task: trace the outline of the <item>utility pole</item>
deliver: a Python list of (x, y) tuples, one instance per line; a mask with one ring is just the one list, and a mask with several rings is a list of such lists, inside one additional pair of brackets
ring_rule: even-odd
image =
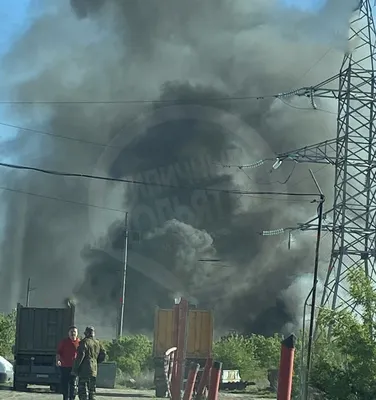
[(307, 363), (305, 380), (304, 395), (306, 400), (308, 399), (308, 389), (310, 373), (312, 362), (312, 356), (313, 342), (315, 321), (316, 303), (316, 294), (318, 281), (319, 259), (322, 228), (323, 214), (325, 198), (319, 186), (317, 181), (314, 176), (312, 171), (310, 170), (311, 175), (320, 194), (320, 200), (318, 210), (318, 222), (316, 243), (315, 254), (314, 269), (314, 273), (312, 289), (312, 299), (309, 332), (307, 354)]
[(129, 237), (128, 222), (128, 212), (125, 213), (124, 230), (124, 262), (123, 267), (122, 284), (122, 288), (121, 303), (119, 328), (118, 337), (119, 338), (121, 337), (123, 333), (124, 319), (125, 301), (126, 293), (126, 277), (127, 271), (128, 249), (128, 241)]
[(30, 278), (28, 278), (27, 288), (26, 301), (26, 307), (29, 307), (30, 293)]
[(27, 286), (26, 299), (26, 307), (29, 307), (30, 303), (30, 292), (31, 292), (36, 289), (35, 288), (31, 288), (31, 278), (28, 278)]

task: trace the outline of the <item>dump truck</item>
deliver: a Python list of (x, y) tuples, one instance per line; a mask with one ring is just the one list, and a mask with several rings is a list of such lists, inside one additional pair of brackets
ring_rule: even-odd
[(25, 307), (18, 303), (17, 307), (16, 330), (16, 341), (13, 349), (14, 357), (14, 373), (13, 386), (15, 391), (22, 391), (26, 389), (29, 384), (49, 386), (52, 391), (60, 394), (60, 378), (59, 369), (56, 365), (56, 352), (59, 341), (67, 335), (67, 331), (70, 326), (74, 324), (74, 318), (75, 310), (73, 304), (68, 304), (66, 308), (37, 308)]
[[(191, 362), (196, 362), (203, 368), (207, 358), (211, 356), (212, 352), (213, 338), (213, 315), (211, 311), (204, 310), (190, 309), (188, 313), (187, 342), (186, 355), (186, 364), (185, 373), (187, 374), (189, 369), (188, 367)], [(155, 371), (154, 380), (156, 397), (166, 397), (167, 391), (166, 379), (164, 369), (164, 355), (167, 350), (175, 346), (174, 340), (173, 317), (173, 309), (163, 309), (157, 308), (155, 312), (153, 352)]]

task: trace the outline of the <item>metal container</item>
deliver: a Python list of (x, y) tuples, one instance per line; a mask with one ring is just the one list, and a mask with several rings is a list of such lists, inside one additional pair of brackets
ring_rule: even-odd
[(116, 362), (105, 362), (98, 364), (98, 372), (97, 376), (96, 385), (99, 388), (106, 388), (111, 389), (115, 387), (116, 378), (117, 366)]

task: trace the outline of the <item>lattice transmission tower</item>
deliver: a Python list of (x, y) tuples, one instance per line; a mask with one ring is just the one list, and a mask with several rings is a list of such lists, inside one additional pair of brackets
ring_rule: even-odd
[[(315, 98), (335, 98), (338, 102), (337, 133), (336, 138), (278, 155), (279, 161), (292, 160), (296, 162), (327, 163), (335, 166), (334, 199), (332, 208), (325, 212), (324, 229), (332, 232), (332, 243), (331, 258), (325, 282), (321, 306), (328, 306), (334, 309), (343, 306), (353, 309), (354, 305), (349, 302), (347, 293), (346, 276), (350, 268), (356, 265), (364, 266), (367, 276), (376, 282), (375, 248), (376, 234), (376, 128), (375, 124), (376, 110), (375, 89), (376, 91), (375, 56), (375, 43), (376, 35), (370, 0), (361, 0), (350, 23), (350, 32), (349, 43), (353, 43), (353, 49), (345, 54), (338, 74), (315, 86), (298, 89), (291, 94), (310, 98), (312, 107), (316, 109)], [(314, 218), (301, 226), (300, 229), (305, 230), (317, 229), (318, 220)]]

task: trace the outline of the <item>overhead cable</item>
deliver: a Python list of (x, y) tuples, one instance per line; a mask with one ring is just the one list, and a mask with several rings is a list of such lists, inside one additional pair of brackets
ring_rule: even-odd
[(104, 181), (149, 186), (162, 187), (170, 189), (175, 189), (185, 191), (194, 191), (215, 192), (239, 195), (263, 195), (286, 196), (294, 196), (301, 197), (308, 196), (317, 198), (318, 194), (316, 193), (303, 193), (268, 191), (254, 191), (214, 188), (205, 188), (194, 186), (184, 186), (167, 184), (129, 179), (116, 178), (82, 173), (72, 173), (41, 168), (0, 162), (0, 167), (22, 170), (32, 171), (50, 175), (69, 177), (73, 177)]

